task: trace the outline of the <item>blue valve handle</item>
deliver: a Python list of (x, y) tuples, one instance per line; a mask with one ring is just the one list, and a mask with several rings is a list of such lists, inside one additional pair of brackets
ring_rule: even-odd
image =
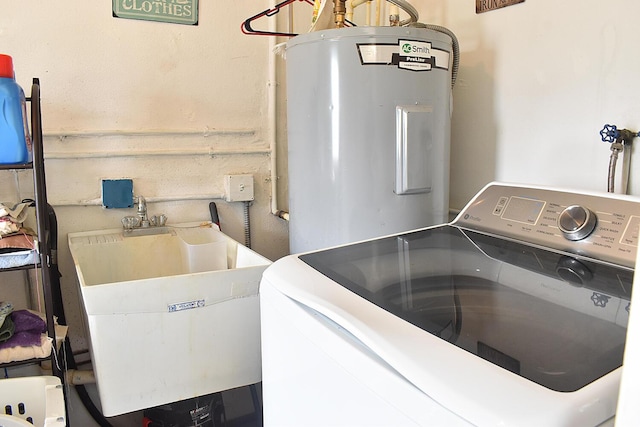
[(603, 129), (600, 132), (601, 137), (602, 141), (610, 143), (619, 142), (623, 144), (631, 144), (633, 138), (640, 137), (640, 132), (633, 132), (626, 129), (618, 130), (615, 125), (605, 124)]
[(603, 142), (613, 143), (619, 137), (620, 133), (615, 125), (605, 124), (603, 129), (600, 132), (601, 138)]

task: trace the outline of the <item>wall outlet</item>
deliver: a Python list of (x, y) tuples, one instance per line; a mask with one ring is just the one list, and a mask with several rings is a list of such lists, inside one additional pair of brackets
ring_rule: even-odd
[(233, 202), (250, 201), (254, 200), (254, 184), (253, 175), (245, 174), (241, 175), (224, 175), (225, 199), (228, 202)]

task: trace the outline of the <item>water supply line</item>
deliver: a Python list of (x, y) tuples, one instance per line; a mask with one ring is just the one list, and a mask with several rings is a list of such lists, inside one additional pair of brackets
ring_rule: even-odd
[(399, 23), (400, 26), (405, 26), (417, 23), (419, 18), (418, 11), (410, 4), (405, 0), (387, 0), (388, 2), (393, 4), (397, 6), (409, 15), (409, 19), (404, 20)]
[[(387, 2), (401, 9), (410, 16), (409, 18), (398, 23), (399, 26), (405, 26), (418, 21), (418, 11), (409, 3), (405, 0), (387, 0)], [(357, 7), (363, 4), (367, 3), (367, 19), (369, 19), (370, 11), (370, 5), (373, 0), (351, 0), (347, 5), (348, 20), (352, 19), (353, 10)], [(376, 24), (379, 24), (379, 12), (380, 8), (379, 1), (376, 2)], [(366, 25), (370, 25), (370, 21), (366, 21)]]
[(634, 132), (626, 129), (618, 130), (615, 125), (605, 124), (600, 133), (602, 141), (611, 144), (611, 152), (609, 161), (607, 185), (607, 190), (610, 194), (615, 192), (615, 181), (617, 162), (620, 151), (623, 153), (623, 163), (621, 189), (623, 194), (628, 194), (628, 186), (630, 171), (631, 147), (633, 139), (640, 136), (640, 132)]
[(400, 20), (399, 7), (396, 5), (392, 5), (390, 9), (389, 16), (389, 25), (392, 26), (399, 26), (400, 24)]
[[(346, 19), (349, 21), (353, 21), (353, 17), (354, 9), (359, 6), (363, 4), (367, 3), (368, 9), (369, 10), (370, 6), (370, 2), (373, 0), (351, 0), (346, 3), (347, 10), (346, 15)], [(367, 22), (366, 25), (369, 25), (369, 22)], [(368, 15), (367, 13), (367, 17), (368, 19)]]

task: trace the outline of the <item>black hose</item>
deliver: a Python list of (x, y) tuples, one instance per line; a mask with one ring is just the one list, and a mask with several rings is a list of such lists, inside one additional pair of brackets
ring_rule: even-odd
[[(50, 242), (52, 254), (52, 262), (50, 270), (51, 276), (51, 284), (54, 313), (61, 324), (66, 324), (62, 297), (60, 280), (61, 276), (57, 262), (57, 249), (58, 227), (57, 218), (54, 210), (51, 205), (47, 205), (50, 237)], [(95, 405), (91, 399), (84, 385), (74, 385), (77, 393), (82, 403), (94, 420), (102, 427), (112, 427), (105, 417)], [(63, 342), (63, 351), (69, 368), (76, 370), (77, 366), (68, 335)]]
[(57, 258), (58, 246), (58, 224), (55, 211), (51, 205), (47, 204), (48, 221), (49, 225), (51, 258), (51, 264), (50, 268), (52, 297), (54, 315), (58, 318), (58, 323), (65, 325), (67, 324), (64, 312), (63, 301), (60, 283), (61, 275), (59, 271)]
[[(76, 391), (82, 403), (93, 419), (102, 427), (112, 427), (112, 426), (92, 401), (85, 386), (80, 384), (75, 386)], [(67, 362), (71, 369), (77, 369), (77, 367), (68, 336), (64, 342), (64, 349)]]
[(216, 224), (220, 229), (220, 221), (217, 209), (215, 202), (210, 202), (209, 207), (210, 214), (212, 223)]

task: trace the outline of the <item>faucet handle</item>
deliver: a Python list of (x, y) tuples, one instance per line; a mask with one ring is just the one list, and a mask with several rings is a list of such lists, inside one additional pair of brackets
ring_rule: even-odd
[(154, 215), (148, 219), (151, 226), (161, 226), (159, 227), (165, 226), (167, 220), (167, 216), (163, 214), (159, 214), (161, 215)]
[(125, 230), (130, 230), (139, 225), (140, 221), (141, 220), (137, 217), (133, 216), (124, 216), (121, 221), (123, 226)]

